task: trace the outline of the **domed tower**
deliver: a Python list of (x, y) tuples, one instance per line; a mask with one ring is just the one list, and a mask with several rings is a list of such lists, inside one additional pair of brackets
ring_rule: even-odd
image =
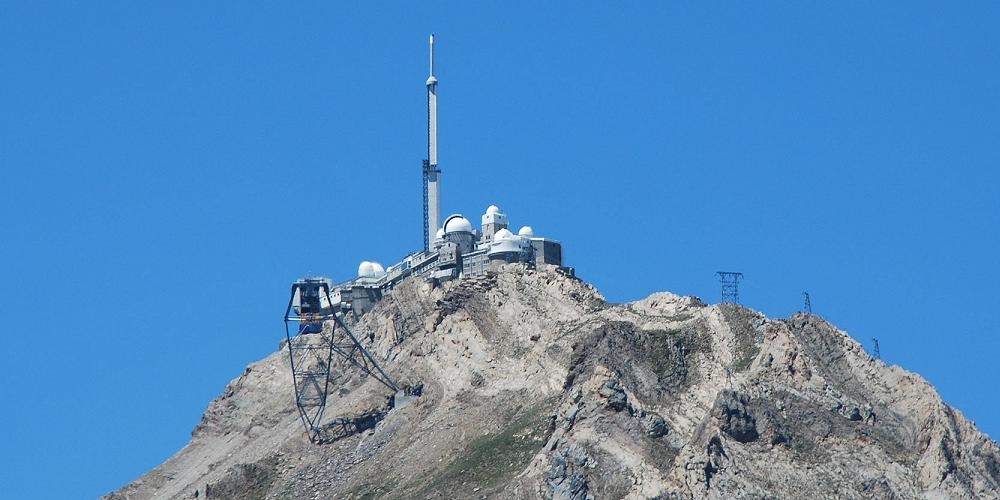
[(489, 267), (491, 271), (497, 271), (502, 264), (518, 262), (530, 263), (532, 246), (529, 240), (522, 236), (515, 235), (505, 227), (497, 231), (494, 236), (488, 247), (487, 255), (489, 260)]
[(455, 214), (448, 217), (445, 221), (443, 227), (443, 241), (456, 244), (462, 254), (472, 252), (475, 248), (475, 234), (471, 222), (460, 214)]
[(481, 242), (491, 242), (499, 229), (508, 229), (508, 218), (506, 214), (502, 213), (496, 205), (490, 205), (482, 217), (482, 231)]
[(438, 229), (432, 242), (432, 250), (437, 251), (444, 242), (444, 228), (442, 227)]
[(474, 251), (476, 237), (471, 222), (459, 214), (448, 216), (441, 229), (441, 239), (434, 245), (438, 254), (437, 264), (438, 270), (432, 274), (433, 279), (446, 280), (461, 277), (464, 256)]

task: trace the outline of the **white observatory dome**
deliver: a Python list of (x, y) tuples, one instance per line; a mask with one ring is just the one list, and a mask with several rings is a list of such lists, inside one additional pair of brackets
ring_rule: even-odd
[(446, 220), (443, 227), (444, 233), (462, 232), (473, 233), (473, 227), (470, 221), (464, 217), (458, 214), (456, 214), (449, 217)]
[(364, 261), (359, 265), (358, 272), (358, 277), (363, 278), (378, 278), (385, 274), (384, 266), (377, 262)]
[(444, 228), (442, 227), (437, 230), (435, 237), (435, 239), (442, 239), (444, 235)]
[(524, 226), (519, 229), (518, 234), (519, 236), (528, 237), (533, 237), (534, 235), (533, 230), (531, 226)]
[(487, 255), (521, 253), (527, 240), (522, 237), (514, 235), (512, 232), (505, 228), (496, 231), (492, 243), (491, 241)]
[(508, 221), (506, 214), (501, 212), (498, 206), (494, 205), (490, 205), (482, 217), (482, 225), (485, 226), (488, 224), (495, 224), (501, 226), (506, 226)]
[(370, 277), (374, 274), (374, 270), (372, 262), (366, 261), (362, 261), (358, 269), (358, 277)]

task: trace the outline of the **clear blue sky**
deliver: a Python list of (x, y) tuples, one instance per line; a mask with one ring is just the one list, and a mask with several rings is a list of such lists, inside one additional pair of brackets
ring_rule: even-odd
[(633, 300), (662, 289), (719, 301), (715, 270), (744, 271), (743, 303), (779, 319), (799, 310), (806, 289), (816, 310), (867, 346), (878, 336), (884, 358), (923, 375), (953, 404), (993, 436), (1000, 435), (998, 293), (1000, 3), (840, 2), (834, 11), (824, 2), (597, 2), (565, 8), (531, 3), (449, 4), (404, 2), (357, 10), (333, 3), (101, 2), (5, 2), (0, 7), (0, 298), (4, 314), (0, 407), (6, 434), (0, 455), (0, 483), (11, 498), (87, 498), (121, 486), (180, 450), (209, 401), (249, 363), (274, 351), (283, 334), (281, 319), (290, 281), (310, 273), (349, 279), (362, 259), (391, 263), (421, 245), (420, 165), (425, 149), (426, 37), (437, 32), (443, 210), (478, 217), (491, 202), (502, 206), (513, 222), (564, 242), (567, 262), (613, 301)]

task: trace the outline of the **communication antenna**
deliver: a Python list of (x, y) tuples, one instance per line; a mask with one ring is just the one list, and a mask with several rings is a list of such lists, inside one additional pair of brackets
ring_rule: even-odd
[(423, 162), (423, 217), (424, 251), (428, 252), (437, 232), (440, 219), (440, 172), (438, 168), (437, 149), (437, 80), (434, 74), (434, 37), (432, 33), (429, 38), (430, 60), (430, 75), (426, 81), (428, 110), (428, 144), (427, 157)]
[(804, 298), (804, 309), (806, 313), (811, 314), (812, 314), (812, 308), (810, 296), (808, 292), (803, 292)]
[(722, 303), (725, 304), (729, 303), (734, 304), (739, 304), (739, 296), (738, 285), (743, 276), (742, 272), (736, 272), (720, 271), (716, 273), (719, 277), (721, 285), (722, 297)]
[(872, 339), (873, 343), (873, 357), (876, 359), (881, 359), (880, 356), (880, 350), (879, 343), (877, 338), (873, 337)]

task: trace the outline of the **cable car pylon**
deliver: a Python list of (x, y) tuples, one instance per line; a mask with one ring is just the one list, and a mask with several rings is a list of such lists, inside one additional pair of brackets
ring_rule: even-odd
[(332, 282), (324, 278), (305, 278), (297, 281), (292, 285), (291, 294), (284, 317), (288, 353), (292, 371), (296, 405), (311, 442), (318, 443), (325, 441), (321, 424), (328, 400), (333, 362), (337, 359), (342, 359), (362, 372), (366, 376), (371, 376), (396, 394), (401, 392), (394, 380), (382, 370), (371, 354), (360, 342), (343, 321), (333, 305), (331, 297)]

